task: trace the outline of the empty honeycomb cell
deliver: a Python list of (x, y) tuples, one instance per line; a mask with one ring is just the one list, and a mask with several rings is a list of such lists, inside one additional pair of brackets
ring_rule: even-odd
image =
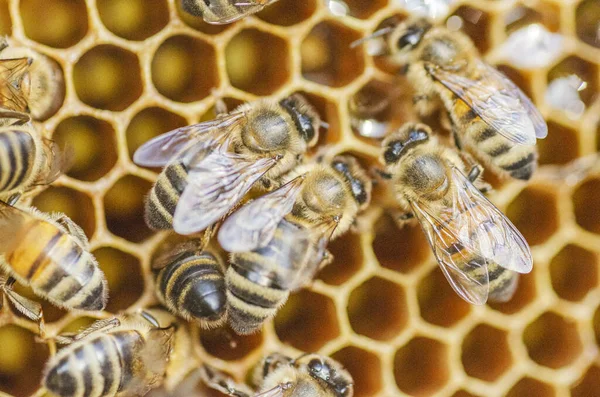
[(530, 246), (540, 244), (547, 240), (558, 229), (557, 208), (556, 198), (553, 193), (533, 187), (527, 187), (511, 202), (507, 209), (506, 214), (526, 239)]
[(115, 111), (122, 111), (138, 99), (143, 90), (139, 60), (135, 54), (117, 46), (109, 45), (99, 45), (85, 53), (74, 66), (73, 77), (76, 92), (81, 101), (90, 106), (101, 109)]
[(260, 332), (250, 335), (237, 335), (230, 327), (207, 330), (200, 331), (200, 341), (207, 353), (224, 360), (233, 361), (242, 359), (257, 349), (260, 348), (263, 342), (263, 334)]
[[(255, 29), (244, 29), (231, 39), (226, 48), (225, 58), (227, 74), (232, 85), (237, 88), (256, 95), (266, 95), (274, 93), (289, 80), (291, 67), (288, 43), (280, 37)], [(265, 49), (269, 50), (269, 57), (263, 56)]]
[(549, 31), (555, 32), (559, 30), (560, 26), (560, 7), (556, 4), (544, 1), (539, 1), (535, 8), (524, 6), (517, 6), (510, 10), (505, 16), (504, 22), (506, 26), (505, 29), (506, 33), (509, 34), (519, 29), (535, 23), (543, 24)]
[(340, 331), (334, 302), (329, 298), (323, 295), (307, 290), (302, 290), (295, 294), (291, 295), (288, 301), (279, 312), (274, 321), (275, 329), (280, 341), (284, 343), (288, 343), (300, 350), (307, 351), (316, 351), (321, 348), (324, 344), (334, 339), (339, 336)]
[(65, 148), (68, 153), (72, 153), (72, 163), (65, 173), (69, 176), (84, 181), (95, 181), (102, 177), (114, 167), (118, 159), (117, 146), (114, 127), (110, 122), (85, 115), (66, 118), (58, 124), (53, 134), (53, 139), (61, 148)]
[(470, 313), (470, 305), (456, 294), (450, 285), (440, 269), (437, 266), (434, 270), (421, 280), (417, 287), (417, 294), (420, 310), (420, 314), (423, 319), (428, 322), (439, 326), (448, 327), (454, 325)]
[(583, 0), (578, 6), (576, 10), (576, 24), (577, 36), (584, 42), (595, 47), (600, 48), (600, 36), (598, 33), (598, 15), (600, 15), (600, 1), (596, 0)]
[(184, 35), (178, 35), (167, 39), (160, 46), (156, 52), (151, 64), (152, 80), (159, 93), (174, 101), (187, 103), (200, 100), (210, 95), (211, 91), (219, 85), (219, 79), (216, 62), (215, 50), (210, 44), (200, 39)]
[(536, 268), (534, 264), (534, 269), (531, 273), (519, 275), (518, 286), (512, 298), (507, 302), (494, 302), (488, 301), (488, 306), (505, 314), (510, 315), (517, 313), (533, 302), (536, 296), (535, 276)]
[(139, 259), (129, 254), (112, 247), (103, 247), (94, 251), (93, 253), (97, 260), (107, 279), (110, 298), (107, 305), (106, 310), (115, 313), (125, 310), (138, 300), (143, 292), (144, 288), (142, 272)]
[(600, 196), (598, 193), (600, 190), (600, 179), (590, 179), (579, 186), (573, 194), (573, 201), (576, 220), (579, 225), (586, 230), (595, 233), (600, 234)]
[(291, 26), (304, 21), (312, 16), (316, 10), (317, 6), (317, 0), (307, 0), (303, 1), (289, 0), (280, 0), (274, 4), (264, 8), (257, 16), (264, 21), (274, 24), (284, 26)]
[(600, 368), (597, 366), (591, 366), (588, 370), (584, 376), (571, 388), (571, 397), (585, 397), (594, 396), (598, 394), (598, 390), (600, 390)]
[(539, 154), (539, 164), (543, 165), (548, 164), (565, 164), (577, 158), (579, 154), (578, 136), (577, 131), (551, 121), (547, 123), (548, 127), (548, 136), (544, 139), (537, 141), (537, 145)]
[(143, 40), (161, 31), (169, 23), (169, 8), (166, 0), (97, 0), (96, 5), (100, 17), (104, 25), (112, 32), (121, 37), (131, 40)]
[(0, 354), (0, 392), (9, 393), (16, 396), (23, 396), (32, 394), (38, 388), (42, 378), (43, 367), (49, 356), (48, 346), (35, 342), (35, 335), (26, 330), (13, 325), (6, 325), (0, 328), (0, 341), (2, 341), (2, 354)]
[(76, 44), (87, 34), (88, 28), (88, 16), (85, 0), (20, 0), (19, 10), (22, 20), (25, 33), (28, 37), (42, 44), (58, 48), (65, 48), (70, 47)]
[(588, 293), (598, 285), (598, 270), (597, 255), (582, 248), (574, 245), (568, 245), (561, 250), (552, 260), (550, 264), (550, 273), (553, 289), (561, 298), (572, 301), (578, 301), (584, 299)]
[(42, 211), (48, 213), (57, 212), (64, 213), (82, 228), (88, 238), (92, 237), (94, 233), (96, 225), (92, 200), (88, 194), (66, 187), (50, 186), (32, 200), (32, 205)]
[(122, 237), (133, 242), (141, 242), (153, 233), (147, 226), (144, 220), (144, 203), (145, 197), (153, 185), (148, 181), (132, 175), (128, 175), (116, 182), (106, 194), (104, 198), (104, 202), (107, 227), (109, 231), (117, 236)]
[(575, 323), (556, 314), (551, 312), (546, 312), (526, 327), (523, 335), (523, 339), (529, 355), (532, 360), (541, 365), (556, 369), (567, 366), (577, 358), (582, 350), (582, 345), (577, 332), (577, 327)]
[(333, 285), (341, 285), (353, 276), (361, 268), (364, 261), (361, 245), (360, 236), (356, 234), (348, 232), (330, 243), (327, 248), (334, 256), (333, 262), (328, 265), (319, 272), (318, 277), (327, 283)]
[(488, 13), (482, 10), (468, 6), (461, 6), (452, 14), (459, 17), (462, 19), (462, 31), (470, 37), (481, 54), (485, 54), (490, 48), (490, 17)]
[(338, 22), (326, 21), (315, 26), (303, 41), (300, 49), (302, 58), (302, 75), (307, 79), (326, 86), (340, 87), (348, 84), (363, 73), (364, 67), (363, 51), (359, 48), (350, 48), (351, 43), (361, 37), (360, 33)]
[(320, 117), (322, 122), (326, 123), (327, 127), (321, 127), (319, 131), (319, 138), (316, 146), (311, 150), (317, 153), (319, 149), (325, 145), (339, 142), (341, 138), (341, 131), (343, 127), (341, 123), (337, 105), (330, 100), (316, 94), (300, 91), (298, 93), (304, 96), (316, 109)]
[(374, 0), (370, 1), (358, 0), (344, 0), (344, 2), (348, 8), (348, 15), (353, 17), (362, 19), (366, 19), (370, 18), (373, 14), (384, 7), (388, 4), (388, 0)]
[(416, 337), (399, 349), (396, 353), (394, 360), (394, 374), (397, 386), (404, 392), (410, 395), (421, 396), (432, 395), (439, 389), (446, 384), (450, 376), (450, 370), (448, 367), (447, 347), (439, 341), (423, 337)]
[(8, 5), (8, 0), (0, 0), (0, 35), (10, 35), (12, 30), (12, 21), (10, 17)]
[(377, 355), (354, 346), (347, 346), (331, 355), (332, 358), (342, 364), (352, 376), (354, 383), (354, 396), (373, 396), (380, 392), (382, 385), (382, 368), (380, 359)]
[(496, 68), (509, 78), (513, 82), (528, 96), (526, 97), (532, 98), (532, 94), (531, 87), (528, 80), (521, 72), (514, 68), (510, 66), (501, 64), (502, 65), (496, 65)]
[(597, 87), (598, 81), (598, 66), (577, 56), (569, 56), (552, 68), (548, 73), (548, 83), (558, 78), (569, 76), (574, 74), (578, 76), (583, 82), (587, 83), (587, 87), (579, 92), (581, 100), (588, 106), (590, 106), (596, 97), (595, 87)]
[(506, 332), (484, 324), (480, 324), (470, 331), (463, 340), (462, 349), (462, 359), (463, 367), (467, 375), (490, 382), (494, 382), (508, 370), (512, 364), (512, 357), (508, 343)]
[(549, 385), (538, 380), (530, 378), (523, 378), (516, 383), (509, 391), (506, 397), (520, 397), (524, 396), (547, 397), (555, 397), (556, 394), (553, 388)]
[(405, 293), (402, 287), (390, 281), (377, 277), (373, 277), (362, 284), (350, 294), (347, 308), (350, 324), (355, 332), (377, 340), (388, 340), (396, 336), (406, 326), (409, 316)]

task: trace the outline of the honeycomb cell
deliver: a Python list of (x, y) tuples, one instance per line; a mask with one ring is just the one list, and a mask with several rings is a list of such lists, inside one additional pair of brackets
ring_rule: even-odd
[(438, 341), (423, 337), (416, 337), (398, 350), (394, 359), (394, 374), (397, 386), (404, 392), (410, 395), (425, 396), (433, 394), (444, 385), (448, 381), (450, 374), (450, 369), (448, 368), (447, 347)]
[(553, 288), (557, 295), (564, 299), (572, 301), (579, 301), (585, 298), (588, 293), (598, 285), (598, 272), (597, 255), (575, 245), (568, 245), (561, 250), (552, 260), (550, 264), (550, 274)]
[(303, 1), (289, 0), (281, 0), (267, 7), (257, 14), (260, 19), (273, 24), (283, 26), (291, 26), (303, 22), (312, 16), (316, 10), (317, 6), (317, 0), (307, 0)]
[(575, 216), (577, 224), (586, 230), (595, 233), (600, 234), (600, 195), (598, 195), (598, 191), (600, 191), (600, 179), (590, 179), (579, 186), (573, 194), (573, 200)]
[(555, 397), (556, 394), (553, 388), (549, 385), (535, 379), (529, 378), (523, 378), (514, 385), (509, 391), (506, 397), (520, 397), (524, 396), (547, 397)]
[(370, 18), (373, 14), (384, 7), (388, 4), (388, 0), (374, 0), (370, 1), (358, 0), (345, 0), (344, 2), (348, 8), (348, 15), (357, 18), (362, 19), (366, 19)]
[[(32, 289), (17, 283), (14, 286), (14, 291), (18, 294), (24, 297), (34, 301), (41, 305), (44, 317), (44, 322), (49, 323), (60, 320), (62, 318), (67, 314), (67, 311), (59, 308), (55, 306), (49, 302), (45, 299), (33, 293)], [(16, 308), (12, 307), (14, 313), (18, 313)], [(23, 317), (22, 315), (19, 316)]]
[(548, 83), (549, 83), (557, 78), (564, 77), (575, 74), (584, 82), (587, 83), (587, 88), (580, 91), (579, 94), (581, 99), (587, 106), (591, 105), (595, 98), (596, 93), (593, 87), (597, 87), (598, 79), (598, 66), (577, 56), (569, 56), (551, 69), (548, 73)]
[(29, 395), (35, 392), (41, 382), (43, 368), (45, 363), (49, 357), (48, 347), (44, 344), (36, 343), (35, 339), (35, 335), (26, 330), (13, 325), (6, 325), (0, 328), (0, 339), (2, 342), (2, 354), (0, 354), (0, 392), (8, 393), (17, 396), (22, 396)]
[(517, 288), (511, 300), (507, 302), (494, 302), (488, 301), (488, 306), (495, 310), (499, 311), (505, 314), (510, 315), (517, 313), (534, 301), (536, 294), (535, 278), (536, 268), (534, 264), (534, 269), (531, 273), (525, 274), (520, 274)]
[(462, 31), (472, 39), (475, 45), (480, 52), (480, 53), (484, 54), (490, 49), (490, 17), (488, 13), (482, 10), (468, 6), (461, 6), (454, 12), (453, 16), (459, 16), (462, 20)]
[(220, 83), (216, 61), (215, 49), (208, 43), (200, 39), (184, 35), (177, 35), (169, 38), (162, 43), (156, 52), (151, 64), (152, 80), (158, 92), (173, 101), (187, 103), (201, 100), (211, 94), (211, 90), (217, 87)]
[(406, 326), (408, 319), (408, 310), (405, 293), (399, 285), (378, 277), (373, 277), (362, 284), (350, 294), (347, 308), (350, 324), (355, 332), (377, 340), (388, 340), (396, 336)]
[[(279, 312), (274, 321), (276, 332), (280, 340), (284, 343), (288, 343), (300, 350), (305, 351), (316, 351), (329, 341), (334, 339), (339, 336), (340, 332), (336, 311), (335, 304), (331, 299), (323, 295), (307, 290), (303, 290), (290, 296), (289, 300)], [(310, 334), (310, 338), (305, 337)]]
[(113, 125), (107, 121), (85, 115), (66, 118), (58, 124), (53, 134), (53, 140), (58, 143), (59, 147), (64, 148), (72, 154), (72, 163), (65, 174), (76, 179), (86, 181), (95, 181), (107, 174), (114, 166), (118, 160), (116, 136)]
[[(256, 29), (245, 29), (240, 32), (227, 44), (225, 58), (227, 74), (232, 85), (237, 88), (256, 95), (265, 95), (272, 94), (280, 88), (289, 80), (291, 68), (289, 50), (287, 42), (281, 38)], [(263, 56), (266, 48), (269, 52), (269, 57)]]
[(42, 44), (57, 48), (67, 48), (72, 46), (79, 42), (87, 33), (88, 29), (88, 16), (85, 0), (21, 0), (19, 9), (22, 20), (25, 33), (29, 38)]
[(573, 160), (579, 156), (578, 136), (577, 131), (551, 121), (547, 123), (549, 132), (547, 138), (537, 141), (537, 145), (539, 154), (539, 164), (543, 165), (548, 164), (565, 164)]
[(581, 380), (578, 381), (571, 389), (571, 397), (585, 397), (597, 395), (600, 388), (600, 368), (596, 366), (591, 366)]
[(236, 334), (230, 327), (207, 330), (200, 331), (200, 341), (207, 353), (224, 360), (231, 361), (239, 360), (247, 356), (261, 346), (263, 342), (263, 336), (262, 332), (244, 336)]
[(364, 261), (361, 245), (360, 236), (349, 232), (329, 243), (327, 248), (334, 256), (333, 262), (328, 265), (319, 272), (318, 278), (332, 285), (341, 285), (353, 276), (361, 268)]
[(302, 60), (302, 75), (309, 80), (321, 84), (334, 87), (340, 87), (348, 84), (363, 73), (364, 67), (363, 51), (359, 48), (351, 49), (350, 44), (361, 37), (360, 33), (349, 28), (339, 23), (331, 21), (325, 21), (315, 26), (303, 41), (300, 49)]
[(90, 106), (101, 109), (115, 111), (122, 111), (139, 98), (143, 90), (143, 86), (141, 78), (139, 60), (135, 54), (116, 46), (110, 45), (99, 45), (90, 50), (82, 56), (74, 66), (73, 77), (76, 92), (81, 101)]
[(457, 323), (465, 317), (470, 311), (470, 306), (467, 302), (460, 298), (450, 285), (440, 269), (437, 266), (434, 270), (421, 280), (417, 287), (417, 294), (420, 310), (420, 314), (423, 319), (428, 322), (439, 326), (448, 327)]
[(583, 0), (578, 6), (576, 10), (576, 24), (577, 36), (584, 42), (595, 47), (600, 48), (600, 37), (598, 34), (598, 15), (600, 15), (600, 2), (597, 0)]
[(169, 8), (166, 0), (97, 0), (96, 4), (99, 15), (106, 28), (118, 36), (130, 40), (143, 40), (161, 31), (169, 22)]
[(97, 260), (107, 279), (110, 296), (106, 310), (115, 313), (125, 310), (138, 300), (143, 292), (144, 288), (142, 272), (139, 259), (129, 254), (112, 247), (103, 247), (94, 251), (93, 253)]
[(154, 233), (147, 226), (144, 220), (144, 198), (152, 186), (150, 182), (133, 175), (128, 175), (117, 181), (105, 195), (104, 201), (107, 229), (115, 235), (126, 239), (133, 242), (141, 242)]
[(79, 317), (72, 321), (67, 324), (67, 325), (60, 329), (60, 334), (71, 333), (78, 333), (86, 329), (96, 321), (94, 318), (82, 316), (84, 317)]
[(577, 328), (575, 323), (560, 316), (554, 313), (546, 312), (526, 327), (523, 335), (523, 339), (531, 359), (537, 363), (544, 366), (556, 369), (569, 365), (582, 352), (582, 345), (577, 332)]
[(556, 198), (553, 193), (534, 187), (527, 187), (511, 202), (507, 209), (506, 214), (526, 239), (530, 246), (540, 244), (547, 240), (558, 228), (558, 219)]
[(67, 187), (50, 186), (33, 199), (32, 205), (41, 211), (48, 213), (57, 212), (64, 213), (82, 228), (88, 238), (92, 238), (95, 231), (96, 224), (94, 214), (94, 207), (91, 197), (84, 193)]
[(535, 23), (543, 24), (549, 31), (554, 32), (558, 31), (560, 27), (560, 10), (559, 5), (544, 1), (539, 1), (535, 8), (524, 6), (515, 7), (506, 14), (504, 22), (506, 25), (505, 30), (507, 34), (509, 34), (519, 29)]
[(478, 325), (467, 334), (463, 340), (462, 349), (462, 361), (464, 370), (469, 376), (481, 379), (488, 382), (494, 382), (509, 369), (512, 364), (512, 357), (508, 343), (506, 332), (484, 324)]
[(0, 0), (0, 35), (10, 35), (12, 31), (12, 21), (10, 17), (8, 5), (8, 0)]
[(382, 385), (382, 368), (380, 360), (377, 355), (354, 346), (348, 346), (331, 355), (332, 358), (342, 364), (348, 370), (352, 377), (354, 382), (354, 396), (373, 396), (380, 392)]

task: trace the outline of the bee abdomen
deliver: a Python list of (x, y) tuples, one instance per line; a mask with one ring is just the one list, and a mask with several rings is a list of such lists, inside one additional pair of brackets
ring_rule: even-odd
[(164, 230), (171, 229), (173, 224), (173, 216), (180, 197), (187, 185), (187, 169), (180, 163), (168, 165), (158, 177), (146, 200), (145, 216), (147, 225), (154, 230)]
[(488, 265), (489, 281), (490, 285), (489, 290), (489, 300), (497, 302), (505, 302), (510, 300), (513, 296), (518, 285), (519, 276), (518, 273), (503, 268), (493, 263)]
[(0, 191), (8, 191), (13, 190), (24, 184), (30, 178), (33, 166), (35, 155), (35, 144), (30, 134), (23, 131), (11, 131), (0, 132)]
[(512, 177), (517, 179), (526, 180), (530, 179), (533, 173), (537, 167), (537, 154), (534, 149), (524, 156), (519, 158), (518, 160), (511, 163), (503, 165), (502, 169), (508, 172)]

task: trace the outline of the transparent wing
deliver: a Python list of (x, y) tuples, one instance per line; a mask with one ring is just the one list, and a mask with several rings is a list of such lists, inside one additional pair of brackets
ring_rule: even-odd
[(282, 397), (284, 396), (284, 392), (286, 389), (285, 385), (278, 385), (273, 388), (259, 393), (254, 395), (254, 397)]
[(21, 82), (29, 66), (30, 62), (29, 58), (20, 58), (16, 59), (6, 59), (0, 60), (0, 81), (4, 82), (0, 89), (0, 107), (9, 110), (19, 112), (25, 112), (27, 109), (27, 100), (26, 95), (21, 89)]
[(11, 251), (14, 244), (18, 243), (17, 239), (19, 238), (20, 232), (26, 226), (28, 222), (34, 220), (31, 214), (8, 204), (0, 200), (0, 230), (10, 230), (12, 233), (0, 233), (0, 252), (4, 252)]
[(479, 80), (473, 80), (438, 67), (427, 65), (427, 71), (462, 100), (486, 123), (504, 137), (516, 143), (526, 145), (535, 145), (536, 138), (544, 138), (547, 134), (547, 126), (543, 118), (535, 106), (516, 85), (496, 69), (480, 60), (475, 67), (479, 68), (480, 76)]
[(206, 22), (212, 24), (227, 24), (235, 22), (245, 17), (260, 11), (269, 4), (273, 3), (278, 0), (235, 0), (231, 4), (242, 9), (242, 11), (233, 15), (222, 16), (227, 14), (227, 10), (223, 9), (222, 6), (210, 6), (213, 13), (213, 15), (206, 14), (203, 16)]
[(221, 245), (227, 252), (247, 252), (266, 245), (272, 238), (279, 223), (292, 209), (305, 177), (299, 176), (276, 190), (252, 201), (245, 205), (227, 218), (219, 231), (218, 239)]
[(245, 117), (245, 113), (241, 112), (235, 112), (220, 117), (214, 120), (180, 128), (166, 133), (152, 139), (142, 145), (134, 154), (133, 160), (137, 165), (149, 167), (162, 167), (166, 165), (188, 147), (192, 145), (198, 145), (204, 148), (214, 145), (222, 135), (225, 135), (233, 130)]

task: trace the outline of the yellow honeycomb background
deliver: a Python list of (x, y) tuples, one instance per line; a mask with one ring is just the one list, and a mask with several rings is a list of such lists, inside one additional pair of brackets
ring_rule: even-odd
[[(322, 132), (321, 143), (335, 153), (350, 152), (371, 165), (378, 156), (378, 141), (356, 136), (350, 127), (349, 99), (364, 87), (368, 90), (397, 90), (401, 99), (410, 97), (408, 83), (393, 75), (385, 63), (371, 59), (363, 48), (349, 49), (349, 43), (371, 32), (387, 17), (405, 15), (392, 0), (349, 0), (350, 17), (334, 17), (320, 0), (282, 0), (256, 16), (230, 26), (214, 27), (181, 13), (176, 0), (0, 0), (0, 32), (55, 59), (62, 66), (67, 87), (63, 107), (43, 124), (49, 137), (75, 147), (74, 166), (52, 186), (38, 193), (31, 201), (43, 211), (64, 211), (82, 226), (109, 281), (111, 299), (103, 318), (120, 311), (154, 304), (149, 258), (166, 235), (152, 233), (143, 223), (143, 199), (156, 176), (156, 170), (138, 168), (130, 156), (143, 141), (168, 130), (212, 117), (213, 89), (232, 106), (259, 96), (283, 96), (300, 90), (314, 102), (331, 128)], [(523, 277), (512, 302), (473, 308), (458, 298), (439, 271), (418, 226), (398, 229), (376, 204), (363, 219), (369, 233), (348, 234), (331, 244), (336, 259), (310, 288), (293, 295), (281, 313), (257, 335), (240, 337), (223, 330), (203, 331), (194, 329), (195, 353), (200, 360), (229, 371), (240, 381), (263, 354), (276, 350), (295, 355), (302, 351), (318, 351), (342, 361), (354, 377), (357, 396), (537, 396), (541, 397), (600, 396), (600, 288), (599, 284), (600, 226), (600, 169), (568, 183), (550, 170), (540, 172), (529, 185), (518, 182), (505, 183), (492, 198), (506, 212), (531, 244), (535, 262), (533, 273)], [(549, 123), (549, 137), (539, 143), (541, 164), (559, 165), (600, 150), (600, 76), (600, 0), (464, 0), (453, 5), (450, 13), (464, 18), (464, 29), (493, 64), (495, 50), (513, 30), (534, 21), (566, 36), (565, 53), (550, 67), (528, 71), (505, 65), (499, 67), (536, 101)], [(0, 390), (13, 396), (42, 395), (38, 388), (43, 364), (55, 346), (35, 343), (35, 325), (5, 310), (0, 316)], [(579, 121), (573, 121), (543, 103), (547, 82), (573, 72), (589, 83), (581, 96), (588, 109)], [(78, 329), (94, 319), (63, 312), (44, 303), (49, 334)]]

